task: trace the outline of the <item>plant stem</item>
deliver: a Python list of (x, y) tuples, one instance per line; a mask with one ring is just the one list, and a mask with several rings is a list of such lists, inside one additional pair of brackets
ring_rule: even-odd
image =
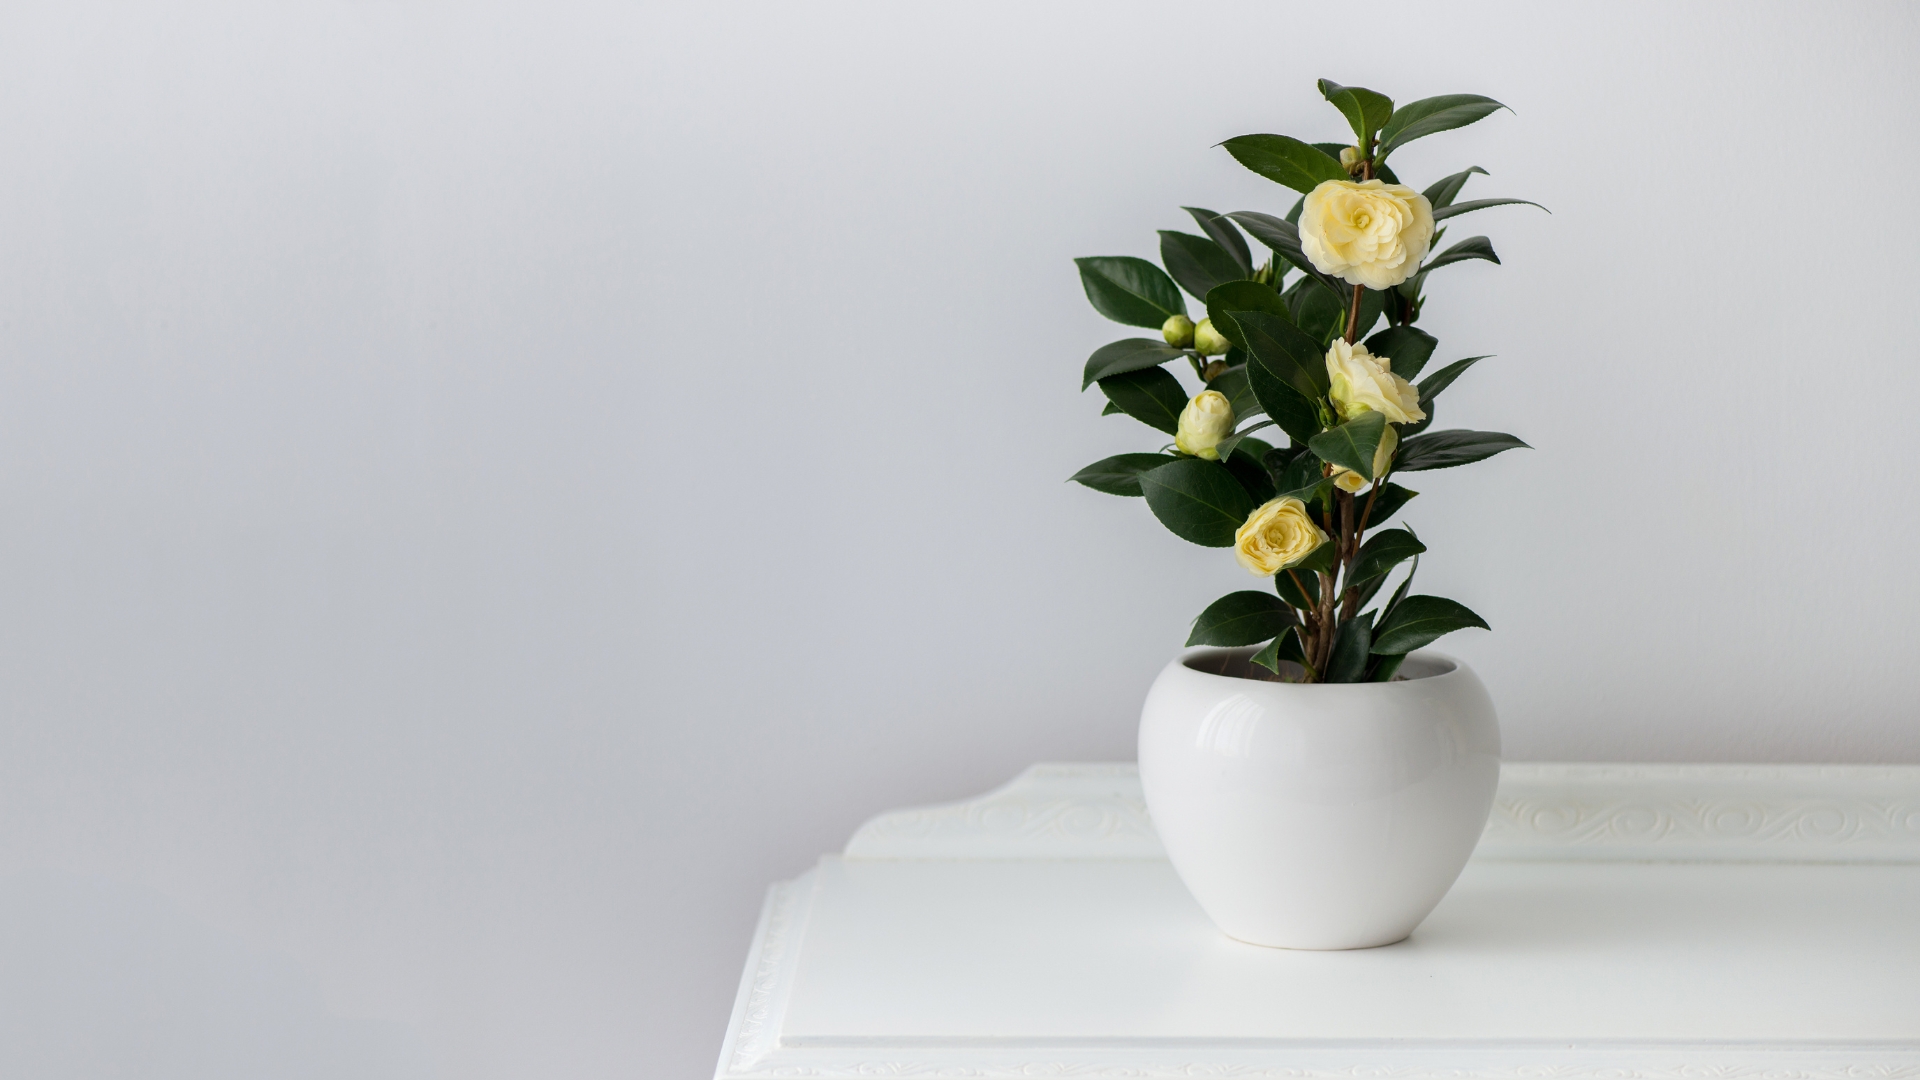
[(1346, 326), (1345, 340), (1350, 344), (1355, 342), (1359, 328), (1358, 323), (1361, 308), (1364, 286), (1357, 284), (1353, 286), (1352, 298)]

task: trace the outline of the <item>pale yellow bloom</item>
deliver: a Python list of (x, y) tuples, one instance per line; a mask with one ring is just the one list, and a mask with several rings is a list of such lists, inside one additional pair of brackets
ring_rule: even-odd
[(1351, 420), (1369, 411), (1380, 411), (1392, 423), (1418, 422), (1426, 417), (1420, 406), (1418, 390), (1406, 380), (1392, 373), (1386, 358), (1373, 356), (1364, 344), (1352, 344), (1336, 337), (1326, 357), (1326, 364), (1331, 383), (1329, 395), (1342, 420)]
[(1195, 329), (1192, 343), (1194, 349), (1204, 355), (1210, 356), (1225, 354), (1230, 348), (1232, 343), (1216, 330), (1209, 318), (1201, 320)]
[(1303, 252), (1319, 271), (1350, 283), (1380, 290), (1400, 284), (1417, 271), (1429, 248), (1435, 228), (1431, 205), (1425, 196), (1406, 186), (1375, 181), (1327, 180), (1306, 195), (1298, 224)]
[[(1375, 479), (1382, 477), (1387, 471), (1399, 439), (1396, 429), (1390, 423), (1385, 429), (1372, 461), (1372, 472)], [(1336, 486), (1350, 493), (1358, 493), (1369, 484), (1358, 473), (1336, 464), (1331, 478)]]
[(1167, 344), (1175, 348), (1185, 348), (1193, 342), (1195, 325), (1187, 315), (1177, 314), (1168, 318), (1163, 324), (1163, 337)]
[(1237, 561), (1254, 575), (1269, 576), (1298, 564), (1328, 540), (1326, 533), (1311, 519), (1302, 500), (1291, 496), (1274, 499), (1257, 508), (1236, 532), (1234, 548)]
[(1175, 444), (1181, 452), (1209, 460), (1218, 460), (1217, 444), (1234, 430), (1235, 419), (1234, 412), (1228, 398), (1217, 391), (1207, 390), (1193, 397), (1179, 416)]

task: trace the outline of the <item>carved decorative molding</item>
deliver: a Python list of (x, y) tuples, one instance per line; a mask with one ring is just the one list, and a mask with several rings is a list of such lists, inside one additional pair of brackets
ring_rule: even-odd
[[(1708, 860), (1920, 862), (1920, 766), (1672, 765), (1506, 763), (1490, 821), (1476, 858), (1622, 858)], [(972, 800), (882, 814), (861, 827), (845, 847), (851, 859), (935, 858), (1164, 859), (1142, 796), (1135, 765), (1117, 764), (1036, 764), (1007, 785)]]

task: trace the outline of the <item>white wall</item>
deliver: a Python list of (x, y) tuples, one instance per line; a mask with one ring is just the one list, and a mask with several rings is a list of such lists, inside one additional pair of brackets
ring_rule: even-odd
[(1340, 135), (1339, 117), (1311, 93), (1320, 74), (1400, 95), (1485, 91), (1516, 111), (1406, 149), (1395, 164), (1415, 183), (1476, 163), (1494, 173), (1469, 191), (1546, 202), (1467, 218), (1507, 259), (1437, 275), (1429, 321), (1446, 357), (1496, 352), (1444, 401), (1444, 424), (1514, 430), (1538, 448), (1419, 483), (1424, 585), (1476, 607), (1496, 628), (1447, 640), (1493, 686), (1515, 758), (1920, 761), (1913, 702), (1915, 301), (1916, 22), (1908, 5), (1084, 4), (816, 5), (59, 2), (0, 8), (0, 1076), (698, 1077), (710, 1069), (764, 883), (796, 872), (880, 808), (977, 792), (1036, 759), (1128, 758), (1140, 694), (1206, 602), (1249, 581), (1228, 556), (1175, 541), (1139, 505), (1061, 483), (1083, 463), (1157, 440), (1075, 389), (1085, 354), (1126, 332), (1086, 308), (1070, 257), (1153, 253), (1154, 228), (1187, 228), (1178, 205), (1283, 210), (1292, 199), (1209, 147), (1248, 130)]

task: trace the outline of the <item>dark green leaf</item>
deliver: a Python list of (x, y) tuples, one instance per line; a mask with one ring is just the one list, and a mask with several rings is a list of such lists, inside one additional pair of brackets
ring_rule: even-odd
[(1379, 575), (1350, 586), (1354, 601), (1355, 610), (1364, 609), (1387, 579), (1386, 575)]
[(1475, 236), (1459, 242), (1426, 263), (1420, 270), (1423, 274), (1443, 266), (1463, 261), (1478, 259), (1500, 264), (1500, 260), (1495, 252), (1488, 238), (1484, 236)]
[(1393, 112), (1393, 102), (1384, 95), (1362, 87), (1346, 87), (1326, 79), (1319, 79), (1317, 85), (1324, 97), (1338, 108), (1347, 119), (1361, 145), (1366, 145), (1388, 120)]
[(1138, 497), (1142, 495), (1138, 479), (1140, 474), (1178, 459), (1166, 454), (1154, 453), (1126, 453), (1107, 458), (1084, 468), (1069, 479), (1101, 492), (1122, 496)]
[(1401, 443), (1396, 454), (1395, 467), (1396, 472), (1423, 471), (1453, 467), (1482, 460), (1509, 449), (1530, 447), (1524, 442), (1509, 434), (1456, 429), (1449, 429), (1411, 437)]
[(1130, 338), (1108, 344), (1095, 351), (1086, 363), (1083, 373), (1083, 390), (1097, 380), (1111, 376), (1158, 366), (1186, 355), (1183, 351), (1166, 345), (1164, 341), (1144, 338)]
[(1244, 420), (1265, 410), (1251, 390), (1246, 365), (1231, 366), (1208, 383), (1208, 388), (1221, 393), (1227, 397), (1233, 408), (1236, 418)]
[(1337, 558), (1338, 545), (1329, 538), (1293, 567), (1300, 571), (1322, 572), (1331, 570)]
[(1546, 210), (1541, 204), (1524, 199), (1484, 199), (1455, 204), (1435, 209), (1432, 216), (1436, 222), (1484, 208), (1505, 205), (1530, 205)]
[(1325, 683), (1348, 683), (1360, 681), (1365, 673), (1372, 636), (1373, 613), (1362, 613), (1350, 618), (1339, 625), (1335, 632), (1333, 645), (1323, 677)]
[(1372, 410), (1315, 436), (1307, 445), (1321, 460), (1349, 469), (1368, 480), (1373, 480), (1373, 460), (1386, 426), (1385, 415)]
[[(1239, 448), (1241, 443), (1251, 438), (1251, 433), (1274, 425), (1274, 421), (1269, 419), (1245, 427), (1221, 440), (1215, 448), (1223, 459), (1235, 453)], [(1252, 439), (1253, 443), (1263, 446), (1258, 439)], [(1257, 463), (1257, 454), (1254, 459)]]
[[(1377, 494), (1373, 495), (1373, 504), (1370, 512), (1366, 512), (1368, 527), (1375, 527), (1388, 521), (1411, 499), (1419, 493), (1396, 484), (1388, 483), (1379, 487)], [(1364, 500), (1356, 496), (1357, 503), (1364, 513)]]
[(1452, 94), (1423, 99), (1401, 106), (1383, 127), (1377, 157), (1384, 158), (1400, 146), (1427, 135), (1468, 125), (1505, 106), (1492, 99), (1472, 94)]
[(1281, 662), (1291, 662), (1305, 667), (1305, 658), (1298, 639), (1298, 628), (1290, 627), (1251, 658), (1252, 663), (1260, 665), (1277, 674), (1281, 674)]
[(1366, 346), (1372, 354), (1391, 358), (1391, 371), (1401, 378), (1411, 381), (1427, 363), (1437, 346), (1437, 339), (1423, 330), (1410, 326), (1401, 325), (1387, 328), (1367, 339)]
[(1097, 383), (1111, 401), (1123, 411), (1146, 424), (1169, 434), (1177, 434), (1179, 414), (1190, 400), (1177, 379), (1162, 368), (1154, 367), (1101, 379)]
[(1425, 551), (1426, 547), (1405, 529), (1389, 529), (1375, 533), (1362, 547), (1349, 572), (1349, 580), (1358, 582), (1385, 575), (1392, 567)]
[(1437, 211), (1452, 204), (1462, 188), (1472, 174), (1489, 175), (1485, 169), (1475, 166), (1461, 172), (1453, 174), (1435, 183), (1423, 193), (1428, 200), (1433, 209)]
[(1242, 269), (1242, 276), (1250, 275), (1254, 269), (1251, 253), (1243, 236), (1230, 220), (1213, 211), (1194, 207), (1182, 207), (1190, 214), (1205, 233), (1231, 255)]
[(1318, 603), (1318, 577), (1313, 573), (1294, 570), (1283, 570), (1273, 576), (1276, 593), (1288, 604), (1301, 609), (1310, 609)]
[(1076, 258), (1085, 292), (1095, 309), (1108, 318), (1124, 324), (1159, 329), (1170, 316), (1185, 313), (1185, 306), (1176, 285), (1160, 268), (1144, 259), (1116, 256)]
[(1125, 411), (1109, 399), (1104, 406), (1101, 413), (1102, 416), (1111, 415), (1124, 415)]
[(1490, 358), (1491, 354), (1484, 356), (1469, 357), (1450, 364), (1418, 383), (1418, 390), (1421, 404), (1424, 408), (1456, 379), (1479, 360)]
[(1340, 283), (1317, 270), (1301, 248), (1297, 227), (1293, 221), (1273, 217), (1264, 213), (1244, 211), (1231, 213), (1227, 215), (1246, 229), (1249, 234), (1267, 246), (1283, 259), (1302, 271), (1307, 277), (1320, 282), (1331, 291), (1338, 293), (1341, 288)]
[(1239, 591), (1224, 596), (1207, 607), (1196, 619), (1186, 646), (1206, 645), (1224, 647), (1234, 647), (1255, 644), (1273, 638), (1294, 624), (1296, 620), (1293, 610), (1275, 595), (1257, 591)]
[(1390, 682), (1398, 671), (1405, 658), (1405, 654), (1378, 655), (1372, 663), (1367, 681), (1378, 682)]
[(1251, 281), (1241, 280), (1221, 284), (1206, 294), (1205, 301), (1209, 317), (1215, 328), (1237, 346), (1246, 348), (1244, 336), (1232, 318), (1232, 313), (1240, 311), (1254, 311), (1268, 313), (1290, 321), (1292, 317), (1284, 298), (1270, 286)]
[(1150, 509), (1167, 528), (1181, 538), (1206, 547), (1231, 547), (1237, 530), (1256, 506), (1241, 484), (1224, 465), (1195, 458), (1183, 458), (1140, 475), (1140, 484)]
[[(1280, 317), (1263, 312), (1246, 311), (1235, 313), (1233, 317), (1245, 338), (1251, 364), (1263, 367), (1286, 383), (1310, 402), (1327, 394), (1330, 383), (1323, 346)], [(1277, 420), (1283, 418), (1270, 407), (1267, 412)], [(1253, 384), (1257, 394), (1261, 388), (1257, 379)]]
[(1427, 645), (1441, 636), (1456, 630), (1471, 627), (1490, 629), (1484, 620), (1465, 606), (1445, 598), (1423, 595), (1411, 595), (1400, 601), (1382, 623), (1371, 644), (1371, 651), (1384, 655), (1404, 654)]
[(1252, 134), (1232, 138), (1222, 144), (1242, 165), (1269, 179), (1303, 193), (1309, 192), (1326, 180), (1346, 180), (1347, 173), (1337, 160), (1310, 145), (1287, 136), (1268, 134)]
[(1285, 431), (1292, 440), (1303, 444), (1320, 431), (1321, 425), (1316, 406), (1268, 367), (1252, 360), (1244, 368), (1250, 389), (1257, 399), (1261, 409)]
[(1197, 299), (1203, 300), (1213, 288), (1225, 282), (1244, 279), (1246, 274), (1227, 251), (1210, 238), (1176, 231), (1162, 230), (1159, 234), (1161, 241), (1161, 258), (1172, 278)]
[[(1275, 491), (1271, 475), (1261, 462), (1258, 453), (1241, 452), (1247, 448), (1243, 445), (1238, 445), (1231, 450), (1222, 453), (1221, 458), (1228, 470), (1240, 483), (1256, 506), (1264, 503), (1274, 497)], [(1254, 448), (1264, 447), (1260, 440), (1243, 438), (1238, 442), (1254, 444)]]
[[(1407, 575), (1393, 594), (1388, 602), (1381, 610), (1380, 618), (1376, 621), (1376, 625), (1383, 626), (1389, 621), (1407, 595), (1412, 582), (1417, 574), (1419, 559), (1416, 555), (1410, 564)], [(1409, 527), (1408, 532), (1413, 532)]]

